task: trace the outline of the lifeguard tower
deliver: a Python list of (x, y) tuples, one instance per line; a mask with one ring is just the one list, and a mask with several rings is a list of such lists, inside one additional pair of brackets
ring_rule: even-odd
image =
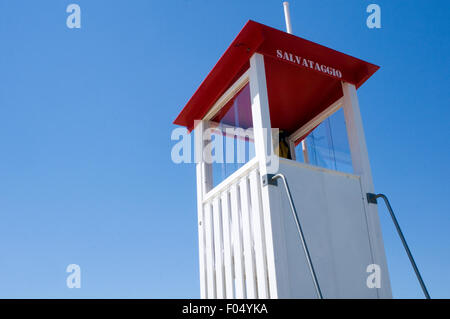
[[(301, 38), (249, 20), (178, 116), (174, 123), (195, 131), (195, 143), (197, 182), (201, 298), (391, 298), (391, 288), (377, 209), (367, 198), (367, 194), (374, 192), (370, 166), (356, 90), (375, 73), (380, 67)], [(236, 165), (232, 160), (216, 161), (218, 152), (228, 159), (236, 159), (229, 149), (219, 150), (218, 145), (238, 145), (240, 142), (249, 154)], [(368, 278), (375, 269), (380, 275), (376, 284), (368, 284)], [(211, 142), (220, 138), (226, 141), (211, 147)]]

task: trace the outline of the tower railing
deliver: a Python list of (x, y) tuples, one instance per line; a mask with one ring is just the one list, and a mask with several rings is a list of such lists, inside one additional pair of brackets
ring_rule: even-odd
[(254, 158), (206, 194), (203, 202), (204, 242), (200, 245), (204, 245), (206, 281), (206, 298), (270, 298), (265, 243), (264, 220), (261, 197), (261, 179), (258, 167), (258, 161)]

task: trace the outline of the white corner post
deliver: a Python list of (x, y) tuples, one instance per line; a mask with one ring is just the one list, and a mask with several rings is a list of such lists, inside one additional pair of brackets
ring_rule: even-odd
[(205, 142), (203, 137), (204, 133), (207, 128), (207, 122), (203, 121), (199, 121), (196, 126), (194, 136), (195, 157), (196, 167), (197, 189), (198, 223), (199, 257), (200, 294), (201, 299), (210, 298), (214, 298), (211, 294), (214, 290), (214, 278), (212, 275), (212, 265), (207, 255), (210, 255), (212, 250), (211, 243), (212, 240), (210, 232), (211, 227), (205, 227), (205, 221), (207, 224), (211, 222), (211, 210), (205, 211), (203, 203), (203, 199), (205, 195), (212, 187), (212, 169), (211, 164), (207, 164), (204, 159), (203, 153)]
[[(261, 177), (268, 173), (274, 173), (274, 169), (278, 170), (278, 162), (274, 163), (275, 160), (272, 139), (271, 124), (265, 70), (264, 59), (263, 55), (256, 53), (250, 58), (250, 88), (255, 146), (255, 154), (258, 159), (259, 165), (259, 170)], [(271, 209), (270, 188), (275, 186), (263, 186), (261, 180), (261, 192), (264, 220), (264, 230), (266, 239), (265, 243), (267, 252), (267, 269), (269, 281), (269, 298), (283, 298), (288, 296), (289, 288), (287, 274), (287, 267), (286, 246), (284, 241), (282, 220), (278, 209)]]
[(353, 168), (355, 174), (360, 176), (365, 211), (368, 228), (373, 263), (379, 265), (381, 270), (381, 287), (377, 289), (378, 298), (392, 298), (392, 294), (388, 270), (377, 207), (376, 205), (367, 203), (366, 193), (374, 193), (374, 188), (368, 153), (366, 143), (356, 89), (354, 85), (346, 82), (342, 82), (343, 96), (343, 107), (350, 149)]

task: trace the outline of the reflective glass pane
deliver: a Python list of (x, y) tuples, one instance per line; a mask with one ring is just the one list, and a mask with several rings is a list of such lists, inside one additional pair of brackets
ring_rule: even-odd
[(211, 121), (210, 126), (214, 127), (212, 141), (215, 145), (213, 155), (216, 155), (212, 165), (213, 171), (213, 186), (217, 185), (241, 167), (255, 156), (254, 142), (253, 137), (253, 128), (251, 107), (250, 90), (249, 84), (246, 84), (218, 113)]
[[(306, 138), (306, 143), (308, 151), (309, 160), (309, 164), (325, 168), (349, 173), (353, 173), (351, 158), (343, 110), (340, 109), (325, 120), (312, 131)], [(304, 161), (301, 143), (299, 143), (296, 148), (296, 156), (298, 161), (302, 162)]]

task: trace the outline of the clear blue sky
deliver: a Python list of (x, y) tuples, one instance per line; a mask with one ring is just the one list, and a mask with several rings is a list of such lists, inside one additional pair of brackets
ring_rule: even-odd
[[(173, 1), (0, 0), (0, 297), (105, 297), (168, 298), (199, 297), (195, 169), (193, 165), (175, 165), (170, 160), (172, 121), (248, 18), (284, 30), (282, 1)], [(450, 2), (444, 1), (293, 0), (291, 4), (291, 15), (295, 34), (379, 65), (381, 69), (358, 91), (376, 189), (389, 195), (432, 297), (450, 297), (449, 124), (449, 60)], [(379, 205), (394, 297), (423, 297), (386, 210)], [(382, 30), (371, 30), (366, 27), (366, 6), (371, 3), (380, 4), (382, 12)], [(71, 3), (79, 4), (82, 11), (82, 28), (77, 30), (66, 28), (66, 6)], [(66, 265), (79, 264), (82, 270), (82, 289), (66, 288)]]

